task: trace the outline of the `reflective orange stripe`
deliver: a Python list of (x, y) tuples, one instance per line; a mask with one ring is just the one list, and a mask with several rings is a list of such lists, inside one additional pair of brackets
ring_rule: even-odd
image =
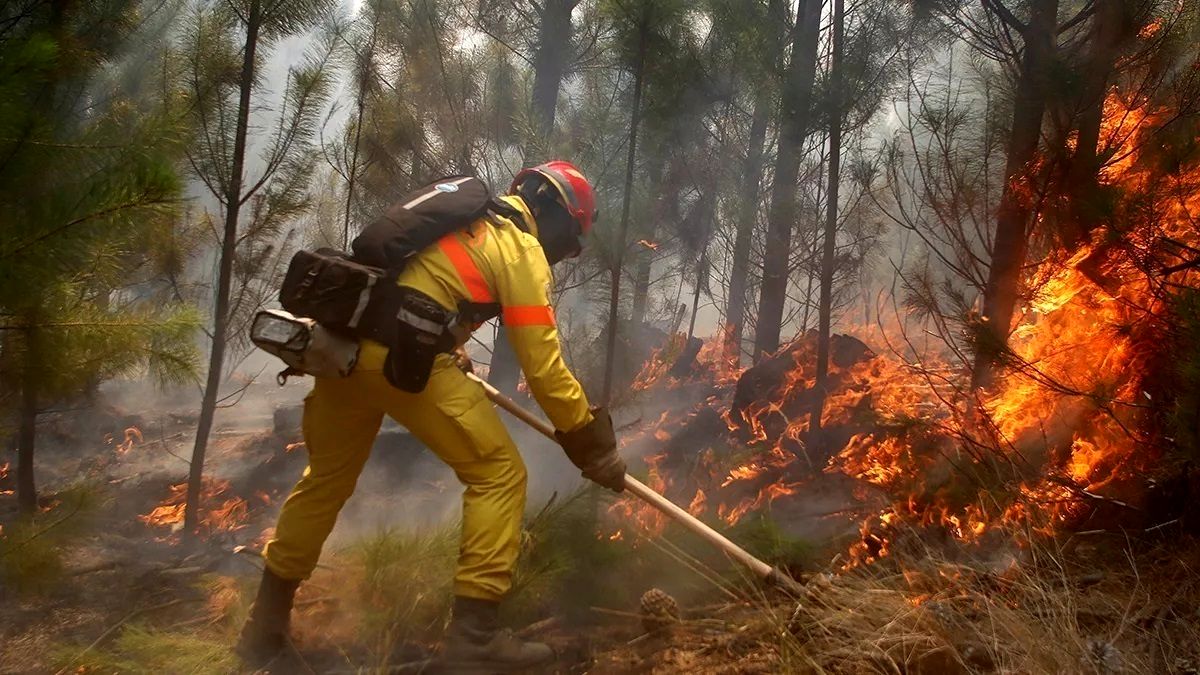
[(479, 303), (489, 303), (494, 302), (491, 290), (482, 275), (478, 267), (458, 237), (456, 233), (452, 233), (439, 240), (438, 244), (440, 249), (449, 259), (456, 270), (466, 289), (471, 301)]
[(529, 326), (555, 326), (554, 312), (550, 306), (513, 306), (503, 308), (502, 313), (503, 324), (512, 327)]

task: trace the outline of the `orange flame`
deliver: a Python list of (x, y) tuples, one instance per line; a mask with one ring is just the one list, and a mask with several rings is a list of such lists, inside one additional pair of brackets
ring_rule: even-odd
[[(246, 527), (249, 507), (245, 499), (235, 496), (228, 496), (230, 485), (229, 481), (205, 477), (202, 484), (199, 529), (208, 534), (219, 532), (233, 532)], [(139, 520), (153, 527), (167, 527), (172, 533), (179, 532), (183, 527), (187, 497), (187, 482), (171, 485), (169, 496), (148, 513), (138, 516)], [(219, 504), (211, 507), (206, 506), (220, 500)]]

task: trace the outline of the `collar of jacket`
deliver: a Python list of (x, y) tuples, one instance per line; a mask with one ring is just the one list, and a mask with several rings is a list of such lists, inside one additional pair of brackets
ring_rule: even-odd
[(536, 221), (531, 211), (522, 198), (516, 195), (503, 195), (497, 198), (504, 201), (504, 203), (516, 209), (520, 213), (523, 223), (514, 222), (513, 224), (536, 238), (538, 234)]

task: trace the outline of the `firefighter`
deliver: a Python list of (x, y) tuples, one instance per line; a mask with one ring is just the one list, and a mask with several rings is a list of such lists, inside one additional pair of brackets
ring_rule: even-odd
[[(282, 508), (274, 536), (266, 546), (264, 576), (237, 649), (247, 663), (258, 667), (276, 657), (286, 643), (289, 616), (297, 586), (310, 575), (343, 504), (351, 496), (385, 414), (407, 428), (453, 470), (464, 487), (460, 551), (454, 582), (453, 615), (439, 659), (445, 668), (502, 672), (535, 666), (554, 660), (548, 645), (522, 641), (498, 626), (497, 609), (511, 585), (526, 497), (526, 470), (516, 446), (480, 386), (468, 380), (451, 353), (437, 354), (428, 382), (420, 393), (408, 393), (390, 385), (382, 373), (388, 349), (381, 344), (364, 339), (354, 371), (346, 378), (318, 378), (305, 401), (302, 429), (310, 463)], [(622, 491), (626, 466), (617, 452), (611, 419), (603, 409), (591, 410), (580, 384), (563, 362), (550, 297), (551, 265), (579, 254), (595, 214), (594, 194), (585, 177), (569, 162), (554, 161), (521, 171), (500, 201), (512, 209), (507, 218), (490, 214), (464, 231), (452, 233), (415, 257), (397, 278), (398, 285), (421, 291), (447, 310), (463, 302), (500, 303), (502, 323), (534, 397), (555, 427), (562, 447), (584, 477), (612, 490)]]

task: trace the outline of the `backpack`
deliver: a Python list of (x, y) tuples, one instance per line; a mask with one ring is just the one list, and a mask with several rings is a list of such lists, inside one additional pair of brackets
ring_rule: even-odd
[(490, 212), (512, 218), (518, 215), (515, 209), (493, 198), (489, 187), (480, 179), (467, 176), (447, 176), (414, 191), (395, 204), (380, 218), (368, 225), (352, 242), (353, 255), (330, 249), (297, 252), (289, 265), (280, 293), (280, 302), (285, 310), (297, 316), (313, 318), (330, 329), (357, 337), (374, 339), (388, 345), (393, 344), (396, 297), (395, 280), (413, 257), (448, 234), (466, 228)]
[(393, 279), (401, 272), (410, 259), (448, 234), (466, 228), (490, 212), (511, 218), (517, 215), (515, 209), (494, 198), (488, 185), (480, 179), (467, 176), (446, 176), (411, 193), (388, 209), (382, 217), (369, 224), (352, 242), (353, 259), (361, 264), (385, 269)]

